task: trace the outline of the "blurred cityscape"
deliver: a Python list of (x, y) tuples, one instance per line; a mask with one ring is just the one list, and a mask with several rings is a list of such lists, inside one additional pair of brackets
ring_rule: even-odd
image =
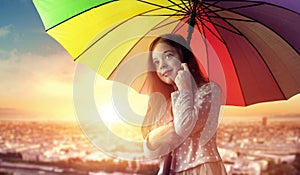
[[(98, 149), (90, 142), (82, 131), (78, 123), (72, 122), (50, 122), (28, 121), (16, 121), (2, 120), (0, 123), (0, 174), (33, 175), (41, 174), (92, 175), (125, 174), (155, 174), (158, 170), (158, 161), (154, 160), (143, 160), (142, 153), (142, 148), (138, 145), (129, 149), (111, 140), (107, 140), (107, 145), (110, 151), (119, 151), (131, 158), (127, 160), (114, 158), (104, 153)], [(247, 122), (236, 121), (234, 122), (222, 122), (218, 129), (217, 140), (220, 154), (224, 162), (229, 175), (300, 175), (300, 120), (280, 120), (270, 119), (265, 117), (255, 121)], [(123, 127), (116, 127), (118, 132), (132, 136), (136, 131)], [(139, 138), (139, 133), (134, 137)]]
[(218, 145), (221, 156), (225, 164), (228, 174), (233, 175), (300, 175), (300, 119), (285, 120), (281, 118), (277, 119), (268, 119), (265, 117), (258, 121), (246, 122), (224, 123), (219, 127), (218, 134)]

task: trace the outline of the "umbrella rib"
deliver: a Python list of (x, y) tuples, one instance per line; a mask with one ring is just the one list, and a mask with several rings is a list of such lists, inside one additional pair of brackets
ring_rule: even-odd
[[(224, 38), (223, 38), (221, 33), (220, 32), (217, 28), (215, 28), (218, 32), (220, 35), (220, 36), (224, 42), (223, 43), (224, 45), (227, 49), (228, 53), (232, 59), (232, 55), (231, 52), (230, 52), (227, 44), (224, 40)], [(241, 34), (239, 35), (243, 37), (249, 42), (248, 38), (244, 35), (235, 27), (231, 25), (231, 24), (224, 20), (224, 21), (235, 29)], [(246, 104), (245, 94), (244, 93), (242, 89), (241, 88), (242, 97), (245, 104)], [(241, 83), (239, 77), (238, 79), (238, 74), (236, 73), (237, 79), (239, 83), (239, 86), (241, 86)], [(235, 70), (235, 73), (236, 71), (237, 73), (236, 67), (237, 66), (233, 66)], [(215, 13), (215, 15), (219, 16), (219, 15)], [(233, 63), (234, 65), (234, 62)]]
[[(219, 0), (211, 4), (209, 4), (209, 5), (204, 7), (203, 10), (207, 9), (211, 6), (213, 6), (218, 3), (222, 1), (223, 0)], [(203, 1), (203, 3), (204, 3), (204, 2)], [(205, 4), (206, 4), (206, 3), (205, 2)]]
[[(232, 27), (238, 32), (240, 36), (244, 37), (248, 42), (250, 42), (246, 36), (237, 28), (233, 25), (227, 21), (225, 20), (223, 20), (223, 21)], [(216, 13), (215, 12), (211, 12), (214, 13), (217, 17), (218, 15), (219, 19), (222, 19), (222, 17)], [(212, 20), (209, 21), (212, 22)], [(216, 30), (218, 30), (217, 27)], [(218, 32), (220, 33), (219, 30)]]
[[(216, 12), (228, 10), (233, 10), (238, 9), (251, 7), (256, 6), (262, 5), (265, 3), (260, 2), (256, 2), (256, 4), (248, 5), (241, 6), (237, 7), (227, 8), (223, 8), (216, 5), (212, 5), (215, 7), (222, 8), (219, 10), (211, 10), (212, 12)], [(208, 5), (210, 4), (206, 3), (204, 4), (208, 4)], [(247, 2), (249, 2), (248, 0)]]
[(52, 29), (69, 20), (86, 12), (92, 9), (105, 5), (109, 3), (112, 3), (119, 0), (111, 0), (113, 1), (103, 3), (103, 4), (96, 5), (89, 8), (79, 13), (78, 13), (75, 15), (63, 20), (63, 21), (60, 22), (56, 24), (45, 30), (45, 32), (47, 32)]
[[(174, 5), (178, 7), (187, 13), (190, 12), (188, 10), (182, 7), (178, 4), (171, 0), (167, 0), (170, 2)], [(181, 0), (181, 2), (182, 2), (182, 1)], [(184, 4), (184, 3), (183, 2), (183, 4)]]
[[(251, 43), (247, 37), (237, 28), (233, 25), (227, 21), (225, 20), (223, 20), (223, 21), (232, 27), (237, 31), (238, 31), (239, 35), (243, 37), (250, 43)], [(212, 12), (213, 13), (217, 16), (220, 18), (218, 19), (222, 19), (222, 17), (217, 14), (218, 13)], [(217, 27), (216, 30), (218, 30)]]
[[(206, 53), (208, 53), (208, 49), (206, 33), (204, 29), (203, 30), (204, 27), (202, 22), (200, 23), (202, 26), (202, 30), (201, 30), (199, 25), (197, 23), (196, 27), (197, 26), (199, 31), (202, 31), (202, 35), (204, 36), (204, 41)], [(207, 70), (208, 80), (209, 78), (210, 71), (209, 66), (210, 68), (209, 63), (210, 65), (209, 61), (208, 54), (206, 54), (207, 66)], [(201, 22), (201, 19), (200, 20)]]
[(144, 16), (142, 15), (153, 11), (157, 10), (159, 9), (153, 9), (148, 11), (147, 11), (143, 13), (137, 15), (127, 19), (121, 22), (111, 29), (109, 30), (99, 38), (93, 43), (89, 46), (83, 51), (75, 58), (74, 57), (74, 61), (75, 61), (88, 50), (96, 43), (107, 35), (112, 31), (123, 24), (132, 19), (135, 17), (140, 16)]
[[(217, 39), (223, 43), (224, 43), (224, 40), (221, 38), (214, 32), (203, 22), (202, 21), (202, 25), (210, 31)], [(198, 19), (199, 21), (199, 17), (197, 17)]]
[[(205, 23), (205, 22), (202, 21), (202, 17), (201, 19), (198, 15), (196, 18), (202, 23), (202, 27), (203, 26), (209, 30), (217, 39), (223, 43), (224, 43), (224, 40), (222, 39), (218, 36), (216, 36), (218, 35), (214, 33)], [(198, 8), (197, 11), (200, 11), (201, 9), (202, 8)], [(205, 21), (210, 22), (212, 21), (208, 21), (204, 19)], [(203, 13), (205, 13), (206, 14), (204, 10)], [(201, 14), (200, 12), (199, 14)]]
[[(217, 12), (212, 10), (208, 8), (206, 9), (210, 12), (206, 12), (204, 11), (202, 12), (206, 14), (201, 15), (200, 13), (200, 17), (203, 16), (210, 18), (216, 18), (224, 20), (224, 19), (229, 20), (237, 21), (248, 22), (256, 22), (256, 21), (252, 19), (253, 20), (240, 19), (234, 18), (222, 17), (216, 13)], [(215, 15), (217, 16), (212, 16), (207, 13), (211, 13)], [(224, 11), (226, 10), (225, 8)], [(230, 12), (232, 12), (231, 10)]]
[(184, 14), (161, 14), (149, 15), (145, 14), (147, 15), (139, 15), (142, 16), (146, 16), (147, 18), (147, 16), (151, 17), (158, 16), (163, 16), (176, 17), (187, 16)]
[(184, 17), (178, 20), (175, 20), (171, 22), (169, 22), (160, 26), (155, 27), (151, 29), (152, 31), (163, 27), (174, 23), (180, 21), (185, 18), (187, 17)]
[[(247, 15), (239, 13), (240, 12), (232, 11), (233, 9), (228, 8), (228, 9), (222, 7), (216, 6), (215, 7), (223, 9), (221, 10), (217, 10), (220, 11), (224, 11), (228, 10), (228, 11), (242, 16), (253, 20), (252, 22), (256, 22), (264, 26), (278, 35), (283, 40), (292, 48), (299, 54), (300, 54), (300, 52), (292, 45), (283, 37), (278, 33), (271, 28), (265, 25), (265, 24), (258, 21)], [(284, 9), (289, 11), (292, 12), (297, 13), (293, 11), (283, 7), (269, 3), (265, 2), (250, 1), (244, 0), (246, 1), (240, 1), (243, 2), (251, 2), (262, 3), (259, 5), (263, 5), (263, 4), (272, 6)], [(211, 13), (215, 14), (217, 16), (221, 19), (223, 18), (215, 12), (218, 12), (210, 9), (207, 9), (211, 11)], [(227, 22), (227, 23), (233, 27), (237, 30), (237, 28), (231, 25), (231, 24)], [(247, 22), (249, 21), (244, 21)], [(236, 0), (238, 1), (240, 0)], [(298, 12), (297, 14), (299, 14)]]
[[(272, 6), (273, 6), (284, 9), (297, 14), (300, 15), (300, 13), (287, 8), (282, 6), (277, 5), (272, 3), (259, 1), (255, 0), (228, 0), (226, 1), (239, 2), (244, 2), (257, 3), (261, 3), (261, 5), (266, 4)], [(210, 3), (205, 3), (208, 4)]]
[[(197, 18), (200, 22), (200, 24), (202, 24), (202, 30), (203, 28), (203, 24), (202, 23), (203, 23), (203, 19), (202, 18), (198, 18), (197, 16)], [(199, 27), (198, 23), (195, 23), (198, 25), (196, 25), (199, 31), (201, 31), (200, 26)], [(203, 30), (203, 34), (204, 34), (204, 30)]]
[(219, 18), (223, 19), (236, 21), (249, 22), (255, 22), (257, 21), (251, 20), (241, 19), (235, 18), (221, 17), (206, 15), (204, 15), (210, 18)]
[[(179, 26), (177, 27), (176, 25), (176, 31), (174, 27), (174, 31), (173, 29), (172, 33), (175, 33), (181, 29), (186, 23), (185, 22), (183, 23)], [(185, 18), (188, 18), (186, 17), (182, 18), (181, 20)]]
[(88, 50), (90, 49), (88, 48), (90, 48), (96, 43), (106, 36), (107, 35), (112, 31), (126, 22), (130, 20), (131, 19), (126, 19), (128, 20), (125, 20), (118, 24), (116, 26), (109, 30), (99, 38), (93, 43), (89, 46), (80, 54), (75, 58), (74, 57), (74, 61), (75, 61)]
[(180, 0), (181, 2), (190, 13), (191, 9), (189, 6), (187, 6), (185, 2), (182, 1), (184, 0)]
[(151, 15), (153, 14), (147, 14), (149, 15), (146, 14), (144, 15), (139, 15), (142, 16), (186, 16), (186, 14), (155, 14)]
[(192, 7), (191, 0), (188, 0), (189, 5), (191, 10), (192, 10)]
[(164, 6), (157, 4), (142, 0), (137, 0), (137, 1), (151, 5), (162, 8), (163, 9), (168, 9), (176, 12), (180, 12), (185, 13), (185, 11), (183, 11), (171, 8), (169, 8), (175, 5), (169, 6)]
[[(149, 29), (151, 30), (147, 30), (149, 31), (147, 32), (142, 36), (141, 36), (137, 42), (131, 47), (123, 58), (125, 58), (133, 49), (144, 37), (152, 31), (152, 29)], [(155, 26), (155, 27), (159, 25), (165, 21), (169, 19), (168, 18), (163, 20), (160, 22), (160, 23)], [(116, 69), (121, 63), (120, 61), (117, 66), (115, 66), (114, 70), (112, 71), (113, 73)], [(109, 74), (108, 79), (111, 77), (112, 73), (110, 73), (110, 76)]]
[(223, 26), (212, 21), (212, 20), (202, 19), (213, 24), (228, 31), (234, 33), (238, 35), (241, 35), (242, 37), (242, 33), (238, 31), (238, 32), (231, 30), (230, 29)]
[[(238, 29), (233, 25), (229, 23), (225, 20), (223, 21), (225, 22), (241, 33), (241, 36), (244, 37), (253, 48), (254, 49), (255, 49), (257, 54), (262, 58), (264, 57), (261, 54), (253, 44), (248, 38), (249, 37), (247, 37), (238, 30), (240, 29)], [(281, 94), (284, 94), (280, 87), (280, 86), (275, 78), (275, 77), (271, 71), (268, 65), (263, 58), (262, 60), (265, 64), (271, 74), (274, 81), (274, 83), (275, 81), (277, 85), (279, 90), (283, 93)], [(245, 101), (244, 93), (245, 92), (241, 91), (243, 95), (243, 98), (246, 105), (246, 99)], [(228, 47), (226, 43), (226, 41), (224, 44), (228, 51), (229, 51)], [(238, 79), (240, 86), (241, 84), (241, 83), (239, 79)], [(228, 52), (230, 55), (232, 57), (231, 53), (229, 52)], [(215, 15), (219, 16), (216, 12)], [(220, 37), (222, 37), (221, 33), (219, 32), (220, 33)], [(236, 68), (234, 65), (235, 71), (236, 69)], [(217, 28), (215, 29), (219, 31)], [(234, 64), (234, 62), (232, 63)]]

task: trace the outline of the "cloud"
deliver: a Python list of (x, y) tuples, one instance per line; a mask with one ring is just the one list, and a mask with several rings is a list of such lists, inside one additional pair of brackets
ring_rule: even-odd
[(11, 117), (21, 116), (27, 113), (26, 112), (26, 111), (19, 110), (14, 108), (1, 108), (0, 106), (0, 119), (3, 119), (7, 117), (8, 120), (10, 116)]
[(32, 114), (40, 116), (44, 115), (53, 116), (73, 114), (72, 98), (73, 76), (76, 65), (70, 56), (65, 52), (57, 53), (46, 56), (41, 56), (30, 53), (20, 54), (16, 49), (9, 52), (4, 51), (0, 51), (0, 55), (5, 55), (7, 59), (0, 59), (0, 78), (1, 82), (0, 91), (0, 108), (2, 108), (2, 114), (11, 112), (14, 113), (18, 113), (17, 110), (29, 112), (25, 114)]
[(8, 35), (12, 32), (13, 28), (13, 25), (9, 24), (11, 25), (5, 25), (7, 26), (0, 27), (0, 38), (3, 37), (7, 36)]
[(5, 59), (0, 60), (0, 74), (1, 80), (8, 81), (13, 83), (29, 81), (32, 81), (32, 84), (39, 82), (50, 81), (50, 80), (55, 81), (67, 82), (71, 82), (76, 63), (72, 62), (72, 58), (65, 52), (57, 53), (46, 56), (35, 55), (31, 53), (20, 54), (17, 49), (15, 49), (10, 51), (6, 51), (0, 50), (0, 53)]
[(12, 51), (1, 50), (0, 48), (0, 59), (8, 59), (12, 57), (14, 57), (15, 53), (16, 55), (17, 50), (15, 49), (10, 50)]

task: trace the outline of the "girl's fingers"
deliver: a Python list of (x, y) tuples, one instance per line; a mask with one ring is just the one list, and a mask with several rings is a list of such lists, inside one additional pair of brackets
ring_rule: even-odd
[(181, 64), (183, 68), (183, 70), (190, 72), (188, 67), (187, 63), (183, 63)]

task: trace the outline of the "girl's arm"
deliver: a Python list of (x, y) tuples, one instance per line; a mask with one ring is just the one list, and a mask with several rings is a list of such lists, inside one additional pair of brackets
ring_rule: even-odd
[(194, 98), (192, 92), (185, 90), (179, 91), (172, 93), (172, 103), (174, 119), (174, 127), (177, 134), (182, 137), (185, 138), (191, 134), (198, 132), (202, 132), (206, 125), (206, 123), (210, 130), (215, 129), (215, 127), (218, 123), (218, 121), (215, 121), (218, 116), (220, 108), (220, 103), (221, 93), (220, 89), (218, 85), (214, 83), (209, 83), (199, 89)]
[(182, 138), (177, 135), (174, 128), (173, 122), (171, 122), (166, 125), (164, 125), (152, 130), (146, 137), (144, 144), (144, 150), (146, 154), (147, 157), (152, 158), (158, 158), (165, 155), (177, 147), (182, 139)]

